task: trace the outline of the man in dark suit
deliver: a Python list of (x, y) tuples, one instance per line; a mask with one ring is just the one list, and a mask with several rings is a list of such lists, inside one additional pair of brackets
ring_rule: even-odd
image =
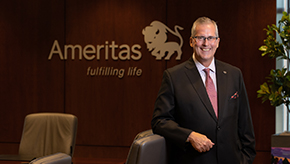
[[(170, 146), (169, 148), (171, 152), (169, 162), (176, 164), (251, 164), (255, 157), (255, 140), (249, 105), (246, 90), (240, 69), (215, 59), (214, 56), (219, 44), (220, 40), (216, 23), (212, 20), (206, 17), (201, 17), (195, 21), (192, 28), (192, 32), (190, 40), (190, 45), (193, 49), (193, 56), (187, 61), (172, 68), (168, 69), (164, 72), (162, 83), (156, 101), (151, 125), (154, 133), (159, 134), (165, 137)], [(211, 85), (214, 91), (207, 92), (207, 81), (212, 81)], [(209, 68), (209, 72), (205, 72), (204, 68)], [(216, 94), (216, 96), (211, 97), (212, 94)], [(206, 77), (207, 73), (210, 76)]]

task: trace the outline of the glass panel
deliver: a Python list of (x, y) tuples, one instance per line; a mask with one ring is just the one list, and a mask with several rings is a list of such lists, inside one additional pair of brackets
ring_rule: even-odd
[[(288, 130), (289, 132), (290, 123), (289, 118), (289, 114), (285, 105), (280, 105), (282, 106), (276, 107), (276, 133), (280, 133)], [(276, 12), (277, 10), (276, 17), (276, 24), (278, 24), (278, 21), (281, 19), (283, 11), (287, 11), (285, 12), (289, 13), (289, 5), (288, 0), (276, 0), (276, 5), (277, 7)], [(287, 61), (285, 60), (276, 60), (276, 68), (280, 68), (287, 67)], [(279, 36), (275, 39), (280, 40)]]

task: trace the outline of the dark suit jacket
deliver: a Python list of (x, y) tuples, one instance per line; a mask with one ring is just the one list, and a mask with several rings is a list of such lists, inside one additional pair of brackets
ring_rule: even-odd
[[(153, 116), (151, 124), (154, 133), (164, 136), (171, 145), (170, 151), (173, 151), (170, 157), (170, 162), (178, 164), (251, 164), (255, 156), (255, 140), (250, 111), (247, 95), (241, 71), (235, 67), (220, 61), (216, 60), (216, 70), (218, 101), (218, 109), (219, 114), (217, 118), (212, 107), (205, 88), (195, 64), (191, 57), (188, 61), (169, 69), (164, 72), (162, 83), (155, 105)], [(194, 131), (205, 135), (216, 144), (210, 151), (203, 153), (198, 153), (186, 140), (189, 134)]]

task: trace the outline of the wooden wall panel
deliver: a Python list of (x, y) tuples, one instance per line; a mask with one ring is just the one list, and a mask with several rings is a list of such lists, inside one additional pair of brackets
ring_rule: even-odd
[(0, 78), (1, 90), (0, 97), (1, 101), (0, 128), (1, 133), (0, 138), (0, 142), (19, 142), (21, 136), (24, 118), (28, 113), (47, 111), (60, 112), (64, 112), (64, 64), (60, 61), (48, 61), (48, 57), (53, 39), (58, 38), (63, 43), (64, 31), (64, 5), (63, 1), (55, 0), (50, 1), (1, 1), (0, 10)]
[[(134, 137), (138, 132), (149, 129), (154, 104), (161, 82), (163, 70), (187, 60), (192, 54), (192, 50), (189, 44), (190, 31), (193, 21), (200, 16), (209, 16), (218, 22), (221, 41), (216, 58), (236, 66), (242, 70), (248, 92), (257, 141), (258, 156), (254, 162), (258, 163), (268, 158), (270, 147), (270, 135), (274, 133), (274, 108), (267, 103), (261, 105), (261, 100), (256, 98), (256, 92), (271, 68), (274, 68), (274, 61), (261, 57), (258, 49), (266, 36), (263, 30), (267, 25), (275, 22), (276, 5), (274, 1), (261, 0), (255, 1), (248, 0), (226, 1), (206, 1), (201, 4), (194, 1), (181, 0), (177, 1), (171, 0), (153, 1), (115, 0), (97, 1), (93, 0), (47, 1), (37, 1), (33, 0), (22, 2), (12, 0), (0, 2), (0, 80), (1, 88), (0, 97), (1, 101), (0, 130), (0, 152), (15, 152), (20, 138), (25, 115), (34, 112), (41, 112), (46, 111), (71, 113), (76, 115), (79, 119), (77, 142), (75, 153), (76, 157), (126, 158), (129, 147)], [(161, 60), (157, 62), (146, 47), (142, 30), (154, 20), (160, 21), (173, 30), (176, 24), (185, 29), (179, 31), (183, 38), (182, 57), (180, 61), (176, 61), (174, 55), (169, 61)], [(57, 53), (53, 55), (52, 60), (48, 60), (49, 53), (55, 40), (59, 43), (61, 54), (65, 55), (65, 45), (80, 46), (82, 51), (87, 45), (97, 47), (101, 45), (108, 46), (108, 59), (105, 55), (105, 49), (100, 49), (100, 59), (87, 60), (84, 56), (79, 60), (79, 50), (74, 51), (76, 55), (73, 61), (71, 48), (67, 52), (67, 59), (60, 59)], [(142, 55), (141, 60), (122, 60), (120, 56), (114, 61), (110, 45), (115, 41), (115, 57), (125, 49), (119, 47), (127, 45), (131, 48), (135, 45), (139, 45), (141, 49), (137, 49)], [(88, 68), (96, 69), (101, 67), (124, 69), (125, 73), (121, 79), (116, 76), (87, 76)], [(129, 67), (136, 67), (143, 71), (140, 77), (127, 75)], [(168, 32), (168, 40), (180, 40)], [(130, 54), (135, 55), (130, 48)], [(87, 56), (92, 57), (94, 52)]]
[(19, 144), (17, 143), (12, 143), (2, 142), (4, 143), (0, 143), (0, 154), (17, 154), (19, 149)]
[(111, 146), (93, 145), (77, 145), (74, 153), (74, 157), (79, 158), (84, 158), (82, 157), (89, 158), (106, 158), (111, 159), (109, 158), (122, 159), (126, 159), (127, 156), (129, 151), (130, 147), (126, 146)]
[[(154, 20), (165, 21), (166, 15), (166, 5), (165, 1), (161, 1), (155, 2), (127, 0), (123, 1), (112, 0), (104, 1), (85, 1), (67, 1), (66, 44), (74, 45), (78, 44), (84, 47), (89, 44), (96, 46), (101, 45), (107, 46), (106, 40), (109, 46), (114, 42), (119, 47), (114, 49), (117, 60), (111, 58), (112, 48), (108, 47), (108, 58), (106, 60), (104, 48), (100, 52), (100, 59), (95, 58), (92, 60), (67, 60), (66, 65), (66, 110), (78, 116), (79, 120), (79, 124), (77, 142), (79, 146), (86, 145), (103, 146), (124, 146), (129, 147), (134, 137), (137, 133), (151, 128), (150, 123), (152, 115), (154, 102), (160, 85), (163, 72), (165, 65), (165, 61), (156, 61), (147, 50), (142, 30)], [(126, 70), (123, 77), (100, 75), (95, 76), (87, 75), (88, 68), (95, 69), (103, 67)], [(117, 55), (126, 48), (119, 48), (123, 45), (127, 45), (131, 48), (136, 44), (141, 47), (137, 50), (143, 55), (140, 60), (129, 59), (123, 60)], [(142, 76), (128, 76), (128, 72), (131, 67), (137, 68), (142, 70)], [(132, 50), (129, 50), (132, 56)]]

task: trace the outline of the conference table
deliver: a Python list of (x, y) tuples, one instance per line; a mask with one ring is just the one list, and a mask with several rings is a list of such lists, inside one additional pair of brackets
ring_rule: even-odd
[[(72, 160), (73, 164), (125, 164), (126, 160), (127, 159), (107, 159), (91, 158), (76, 158), (74, 156)], [(13, 160), (7, 161), (1, 161), (0, 159), (0, 164), (29, 164), (29, 162), (21, 161), (11, 161)]]

